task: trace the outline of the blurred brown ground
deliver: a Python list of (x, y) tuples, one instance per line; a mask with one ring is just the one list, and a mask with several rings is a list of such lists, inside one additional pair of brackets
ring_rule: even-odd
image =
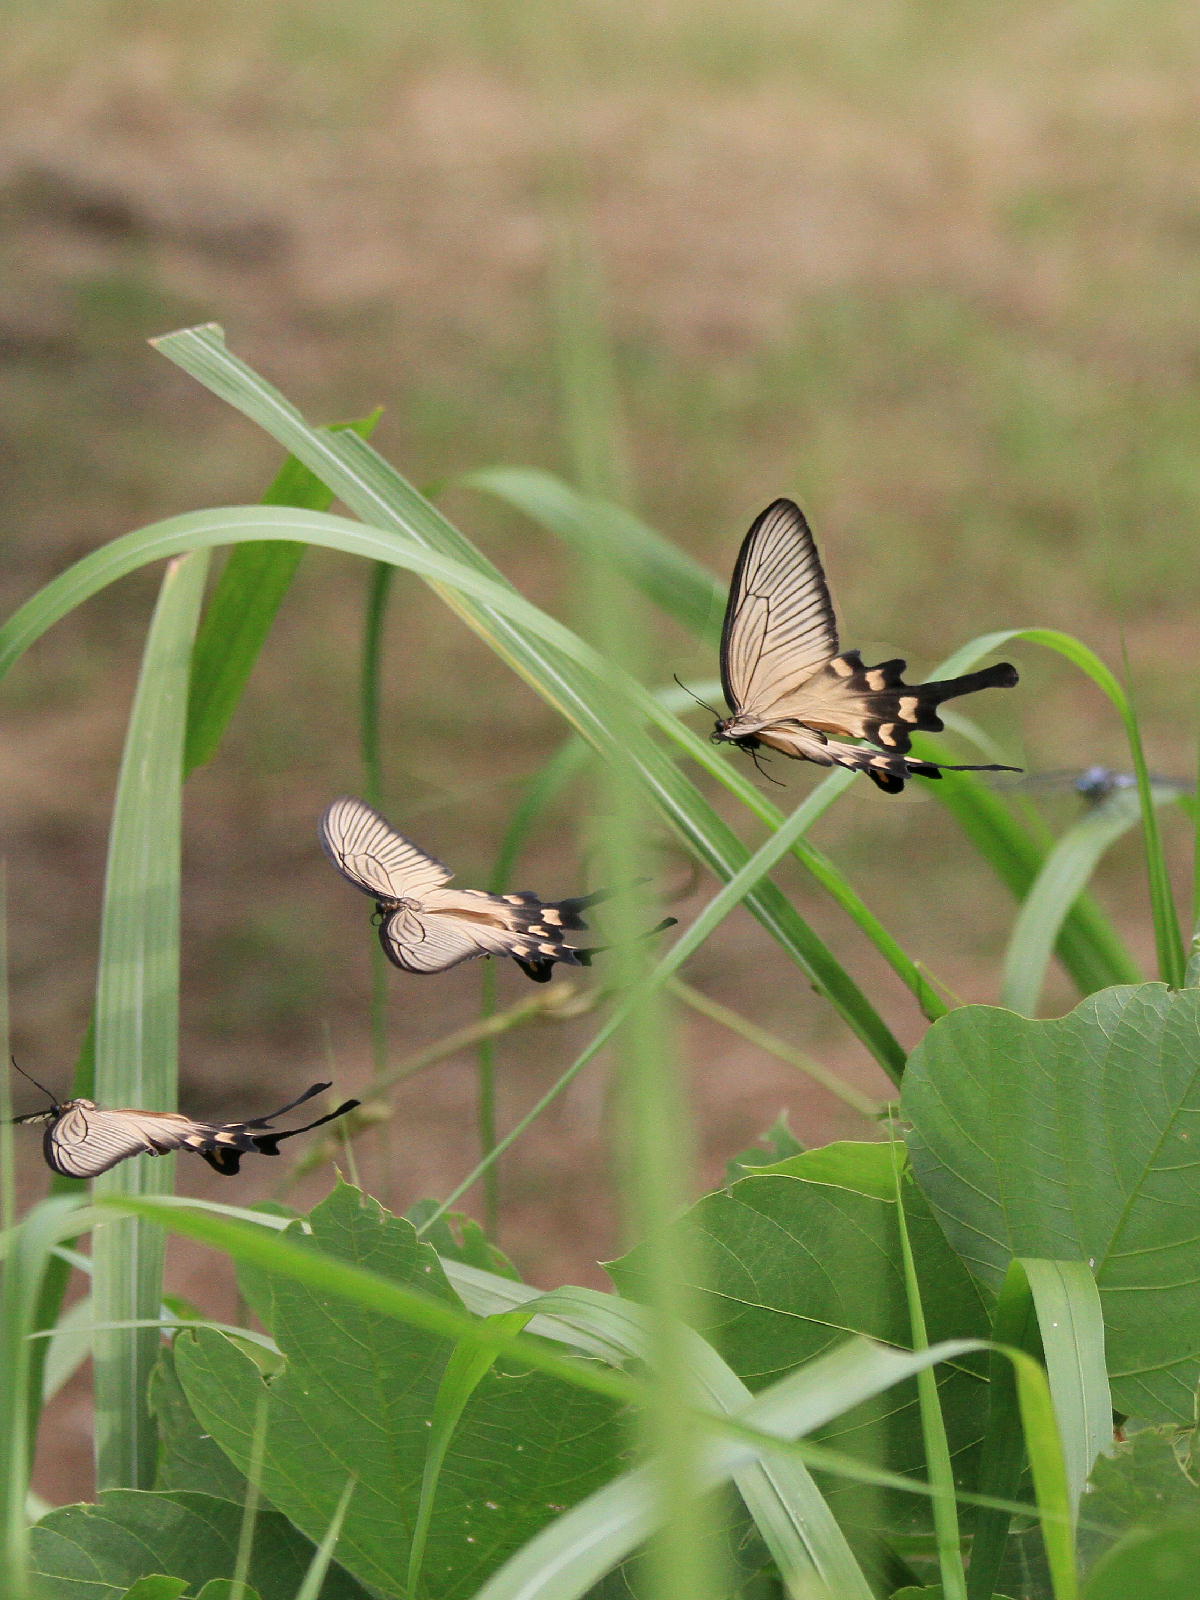
[[(0, 315), (7, 534), (0, 584), (7, 610), (97, 544), (160, 516), (257, 498), (278, 464), (273, 445), (148, 349), (145, 338), (192, 321), (219, 319), (233, 345), (318, 421), (387, 407), (376, 443), (419, 485), (500, 461), (568, 471), (551, 293), (559, 159), (573, 151), (612, 339), (632, 500), (644, 516), (725, 575), (750, 517), (779, 492), (803, 501), (822, 545), (848, 643), (898, 650), (922, 670), (976, 632), (1033, 622), (1075, 631), (1119, 668), (1126, 647), (1154, 765), (1187, 774), (1193, 757), (1177, 721), (1195, 692), (1199, 174), (1195, 13), (1183, 6), (953, 8), (660, 2), (550, 9), (512, 4), (333, 8), (266, 0), (259, 5), (17, 7), (0, 75)], [(197, 1114), (253, 1115), (317, 1075), (350, 1092), (370, 1073), (367, 909), (325, 866), (313, 829), (328, 797), (361, 787), (355, 698), (366, 573), (347, 560), (309, 554), (219, 757), (188, 786), (182, 1103)], [(90, 1004), (107, 823), (125, 718), (158, 573), (128, 579), (55, 628), (6, 683), (0, 794), (7, 864), (14, 1050), (40, 1076), (65, 1089)], [(398, 580), (388, 626), (385, 758), (394, 820), (455, 865), (462, 884), (483, 882), (519, 786), (561, 738), (556, 718), (415, 582)], [(819, 828), (819, 839), (911, 952), (963, 999), (994, 999), (1011, 908), (936, 805), (887, 801), (864, 785)], [(620, 1247), (608, 1169), (606, 1072), (601, 1064), (581, 1078), (504, 1164), (503, 1241), (533, 1282), (605, 1281), (594, 1264)], [(683, 1018), (706, 1183), (786, 1105), (802, 1140), (861, 1133), (861, 1122), (780, 1064), (694, 1016)], [(389, 1205), (446, 1191), (474, 1162), (474, 1061), (463, 1056), (401, 1088), (392, 1125), (359, 1145), (364, 1182)], [(874, 1092), (883, 1087), (863, 1053), (745, 916), (734, 917), (689, 968), (689, 982), (781, 1033)], [(1046, 657), (1025, 652), (1022, 689), (981, 703), (977, 714), (1030, 768), (1124, 762), (1116, 719), (1088, 685)], [(445, 506), (534, 600), (578, 623), (571, 558), (497, 507), (456, 490)], [(524, 1029), (501, 1044), (501, 1125), (530, 1105), (589, 1036), (588, 1019)], [(434, 982), (392, 981), (392, 1050), (397, 1057), (467, 1021), (478, 1009), (478, 966)], [(913, 1007), (837, 912), (788, 867), (778, 875), (908, 1043), (922, 1031)], [(79, 1384), (56, 1405), (38, 1488), (54, 1500), (88, 1488), (86, 1395)], [(517, 885), (573, 893), (587, 873), (568, 802), (531, 848)], [(1108, 863), (1099, 890), (1140, 956), (1152, 955), (1135, 843)], [(665, 626), (657, 682), (711, 678), (716, 662)], [(173, 1287), (226, 1315), (206, 1261), (176, 1252)], [(35, 1198), (46, 1178), (30, 1138), (21, 1155), (22, 1194)], [(199, 1163), (182, 1164), (182, 1190), (231, 1197)], [(712, 889), (703, 881), (670, 910), (687, 918)], [(261, 1166), (235, 1190), (241, 1200), (267, 1191)], [(516, 969), (501, 976), (502, 1004), (525, 992)], [(816, 775), (784, 773), (794, 800)], [(663, 878), (687, 878), (668, 850)]]

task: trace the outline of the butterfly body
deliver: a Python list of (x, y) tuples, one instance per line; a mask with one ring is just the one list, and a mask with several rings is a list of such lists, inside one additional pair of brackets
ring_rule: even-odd
[[(909, 756), (912, 731), (941, 731), (944, 726), (936, 708), (946, 700), (989, 687), (1008, 687), (1017, 683), (1017, 672), (1005, 662), (960, 677), (923, 684), (905, 683), (906, 662), (897, 658), (867, 667), (857, 650), (840, 650), (836, 617), (815, 542), (799, 507), (788, 499), (775, 500), (755, 521), (743, 542), (731, 587), (721, 640), (721, 679), (731, 716), (716, 721), (712, 741), (728, 742), (753, 754), (763, 747), (826, 767), (837, 765), (864, 771), (885, 792), (899, 792), (910, 775), (940, 778), (943, 766)], [(991, 766), (947, 770), (1016, 770)], [(875, 749), (842, 741), (867, 740)]]
[(374, 899), (380, 942), (389, 960), (403, 970), (417, 974), (447, 971), (463, 962), (485, 956), (511, 956), (533, 981), (547, 982), (555, 964), (588, 965), (595, 950), (568, 945), (566, 934), (587, 928), (581, 912), (604, 896), (598, 894), (548, 902), (529, 890), (502, 895), (447, 887), (453, 877), (448, 868), (397, 832), (379, 813), (358, 798), (342, 797), (327, 807), (320, 824), (321, 843), (332, 863), (354, 886)]
[(13, 1120), (15, 1124), (48, 1123), (43, 1136), (43, 1154), (52, 1170), (66, 1177), (92, 1179), (124, 1160), (140, 1154), (159, 1156), (178, 1149), (197, 1153), (221, 1175), (237, 1174), (243, 1153), (278, 1155), (280, 1141), (326, 1123), (359, 1105), (357, 1100), (349, 1100), (330, 1113), (296, 1130), (276, 1131), (271, 1128), (272, 1120), (330, 1087), (329, 1083), (317, 1083), (292, 1102), (265, 1116), (243, 1122), (219, 1123), (196, 1120), (179, 1113), (126, 1108), (105, 1109), (83, 1096)]

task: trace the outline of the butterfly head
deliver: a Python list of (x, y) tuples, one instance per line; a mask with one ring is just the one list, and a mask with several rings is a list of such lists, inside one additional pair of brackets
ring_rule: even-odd
[(739, 731), (740, 716), (731, 717), (717, 721), (710, 736), (710, 741), (715, 744), (729, 742), (741, 749), (751, 752), (759, 748), (761, 741), (752, 733)]

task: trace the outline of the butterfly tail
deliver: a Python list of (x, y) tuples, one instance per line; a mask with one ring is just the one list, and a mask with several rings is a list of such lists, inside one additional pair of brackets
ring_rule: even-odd
[(907, 684), (903, 676), (907, 663), (897, 658), (867, 667), (857, 651), (847, 651), (827, 664), (814, 686), (814, 698), (823, 703), (819, 717), (801, 717), (812, 728), (867, 739), (884, 750), (905, 753), (910, 749), (912, 731), (941, 732), (945, 727), (937, 709), (943, 702), (991, 687), (1012, 687), (1019, 677), (1010, 663), (1000, 663), (954, 678), (922, 684)]
[(249, 1119), (237, 1126), (250, 1129), (266, 1127), (275, 1119), (302, 1104), (331, 1087), (330, 1082), (320, 1082), (312, 1085), (292, 1101), (270, 1113), (255, 1119)]
[(279, 1132), (257, 1133), (252, 1136), (254, 1148), (260, 1153), (266, 1155), (279, 1155), (279, 1145), (282, 1141), (306, 1132), (323, 1125), (341, 1116), (358, 1107), (361, 1102), (357, 1099), (349, 1099), (329, 1113), (298, 1128)]

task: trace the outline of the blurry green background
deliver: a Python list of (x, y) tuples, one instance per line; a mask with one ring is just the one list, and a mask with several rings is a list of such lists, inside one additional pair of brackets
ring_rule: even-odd
[[(232, 344), (319, 421), (387, 407), (375, 441), (419, 485), (499, 462), (573, 472), (564, 416), (560, 242), (569, 211), (586, 244), (613, 359), (615, 450), (630, 505), (725, 577), (750, 519), (776, 494), (798, 497), (818, 534), (848, 644), (907, 655), (918, 675), (972, 634), (1020, 623), (1068, 628), (1132, 675), (1155, 769), (1186, 776), (1193, 766), (1200, 399), (1200, 31), (1190, 4), (799, 3), (795, 0), (394, 3), (18, 4), (0, 61), (0, 442), (8, 465), (2, 592), (8, 610), (74, 558), (134, 526), (195, 507), (256, 499), (278, 466), (272, 445), (147, 348), (146, 337), (191, 321), (220, 320)], [(355, 699), (367, 572), (345, 560), (309, 553), (222, 753), (188, 787), (183, 1102), (197, 1114), (252, 1115), (317, 1075), (350, 1090), (370, 1074), (368, 908), (329, 871), (315, 842), (316, 816), (334, 794), (361, 788)], [(106, 828), (125, 718), (157, 573), (128, 580), (56, 629), (8, 683), (1, 771), (17, 1059), (64, 1091), (90, 1004)], [(472, 885), (483, 883), (516, 796), (562, 735), (557, 719), (413, 580), (398, 579), (389, 619), (384, 730), (389, 814)], [(916, 957), (963, 999), (994, 999), (1011, 906), (936, 804), (890, 800), (861, 784), (816, 835)], [(605, 1164), (606, 1094), (601, 1071), (586, 1074), (505, 1164), (505, 1241), (535, 1281), (600, 1281), (590, 1264), (615, 1248)], [(863, 1125), (787, 1069), (696, 1017), (685, 1020), (708, 1180), (786, 1104), (802, 1140)], [(882, 1087), (856, 1046), (743, 913), (689, 967), (689, 980), (874, 1090)], [(473, 1060), (465, 1056), (405, 1086), (390, 1131), (361, 1144), (367, 1185), (396, 1207), (448, 1186), (474, 1161)], [(971, 711), (1030, 769), (1125, 761), (1115, 717), (1084, 680), (1027, 651), (1020, 690), (975, 701)], [(529, 596), (581, 625), (573, 559), (494, 503), (451, 489), (443, 503)], [(478, 1007), (478, 965), (426, 982), (392, 975), (393, 1050), (398, 1056), (470, 1019)], [(779, 875), (909, 1042), (921, 1035), (916, 1010), (833, 909), (787, 867)], [(558, 1074), (582, 1032), (547, 1022), (502, 1046), (503, 1125)], [(531, 849), (515, 886), (570, 894), (590, 882), (578, 792)], [(1139, 954), (1151, 951), (1136, 841), (1125, 841), (1098, 886)], [(711, 680), (716, 661), (664, 625), (656, 682)], [(707, 892), (664, 841), (663, 882), (681, 916)], [(775, 763), (793, 804), (818, 774)], [(180, 1167), (183, 1188), (215, 1193), (207, 1172)], [(500, 1003), (522, 997), (524, 980), (505, 966)], [(44, 1175), (30, 1139), (24, 1170), (35, 1193)]]

